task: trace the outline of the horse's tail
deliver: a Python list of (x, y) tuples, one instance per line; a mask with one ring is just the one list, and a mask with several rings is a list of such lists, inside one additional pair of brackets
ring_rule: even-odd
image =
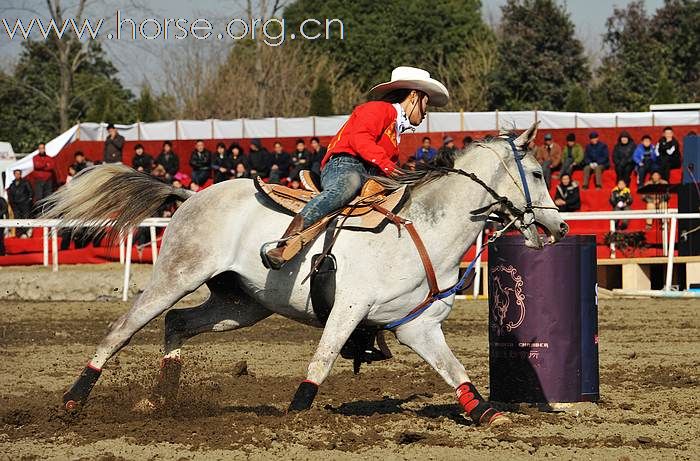
[(53, 219), (61, 219), (61, 225), (71, 227), (89, 227), (94, 234), (100, 233), (101, 227), (110, 226), (110, 239), (116, 238), (154, 214), (170, 197), (183, 201), (191, 196), (191, 192), (175, 188), (148, 175), (119, 164), (105, 164), (83, 170), (66, 185), (39, 203), (44, 218)]

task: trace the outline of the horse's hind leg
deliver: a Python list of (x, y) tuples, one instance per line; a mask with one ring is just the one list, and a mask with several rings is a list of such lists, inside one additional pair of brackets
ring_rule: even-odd
[(160, 371), (150, 397), (142, 401), (138, 405), (140, 409), (150, 410), (176, 398), (181, 368), (180, 349), (186, 340), (201, 333), (227, 331), (252, 326), (273, 313), (253, 300), (238, 288), (235, 273), (223, 273), (208, 282), (211, 294), (205, 303), (197, 307), (170, 310), (165, 316), (165, 349)]
[(186, 285), (173, 283), (173, 280), (181, 280), (176, 275), (172, 277), (162, 271), (157, 270), (151, 283), (139, 297), (128, 312), (110, 325), (110, 330), (97, 348), (96, 352), (73, 385), (63, 396), (64, 407), (68, 410), (72, 410), (81, 404), (85, 403), (90, 393), (100, 376), (102, 368), (107, 361), (129, 342), (133, 335), (153, 319), (172, 306), (184, 296), (198, 288), (209, 276), (200, 274), (199, 279), (194, 275)]
[(398, 340), (412, 349), (439, 373), (447, 383), (455, 389), (457, 398), (460, 404), (473, 420), (479, 425), (494, 426), (511, 422), (508, 418), (494, 409), (488, 402), (484, 400), (471, 382), (464, 367), (454, 355), (445, 340), (440, 324), (428, 321), (424, 322), (414, 320), (398, 328), (395, 334)]

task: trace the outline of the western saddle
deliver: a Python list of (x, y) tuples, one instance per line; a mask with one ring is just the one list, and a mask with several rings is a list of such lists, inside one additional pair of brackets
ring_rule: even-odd
[[(354, 199), (344, 208), (324, 216), (321, 220), (295, 235), (290, 236), (286, 243), (283, 255), (285, 260), (289, 261), (305, 246), (316, 238), (329, 224), (336, 217), (342, 217), (342, 229), (361, 230), (379, 232), (391, 221), (391, 216), (404, 204), (408, 197), (408, 190), (405, 186), (393, 191), (389, 191), (376, 181), (370, 179), (364, 185), (358, 197)], [(310, 200), (320, 193), (320, 189), (311, 172), (304, 169), (300, 174), (301, 183), (306, 189), (292, 189), (282, 185), (265, 183), (260, 177), (255, 178), (254, 183), (258, 191), (281, 209), (285, 213), (292, 215), (299, 213)], [(264, 245), (261, 251), (261, 255), (265, 253), (265, 248), (269, 245), (279, 243), (275, 241)]]

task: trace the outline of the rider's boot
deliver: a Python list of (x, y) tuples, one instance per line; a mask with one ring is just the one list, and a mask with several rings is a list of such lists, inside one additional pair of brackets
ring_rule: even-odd
[[(270, 269), (274, 270), (278, 270), (287, 262), (284, 258), (283, 255), (286, 245), (286, 241), (278, 243), (277, 247), (266, 252), (266, 258), (263, 258), (263, 264)], [(299, 233), (304, 230), (304, 220), (302, 214), (296, 214), (281, 239), (286, 239)]]

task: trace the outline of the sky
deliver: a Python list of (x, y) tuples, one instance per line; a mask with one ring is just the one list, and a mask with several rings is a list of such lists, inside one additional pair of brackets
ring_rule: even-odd
[[(207, 52), (224, 49), (226, 40), (217, 40), (217, 30), (222, 30), (229, 19), (243, 17), (245, 0), (199, 0), (195, 2), (183, 0), (112, 0), (98, 1), (94, 0), (89, 3), (88, 16), (95, 19), (104, 18), (104, 22), (100, 29), (103, 44), (108, 56), (119, 70), (119, 79), (128, 87), (136, 92), (145, 81), (158, 91), (164, 88), (164, 61), (176, 54), (181, 54), (196, 47)], [(129, 18), (138, 23), (148, 18), (158, 19), (162, 25), (164, 18), (177, 19), (187, 19), (190, 25), (196, 18), (205, 18), (214, 25), (213, 35), (205, 40), (177, 40), (171, 37), (181, 33), (172, 23), (168, 26), (172, 35), (165, 41), (162, 34), (154, 40), (109, 40), (104, 37), (105, 33), (114, 32), (117, 19), (117, 9), (122, 19)], [(577, 28), (577, 34), (594, 60), (600, 56), (606, 18), (611, 14), (614, 6), (624, 6), (628, 1), (586, 0), (572, 0), (564, 2)], [(5, 18), (11, 27), (19, 17), (26, 25), (34, 16), (47, 20), (45, 0), (0, 0), (0, 21)], [(0, 67), (6, 71), (10, 70), (21, 52), (21, 39), (17, 37), (10, 40), (5, 30), (5, 25), (0, 22)], [(500, 8), (507, 0), (482, 0), (482, 15), (487, 22), (497, 24), (500, 19)], [(663, 4), (663, 0), (644, 0), (648, 11), (652, 12)], [(71, 8), (78, 0), (62, 0), (63, 8), (69, 13), (75, 11)], [(145, 33), (152, 35), (156, 32), (154, 24), (148, 24)], [(256, 5), (272, 4), (272, 0), (253, 0)], [(204, 57), (202, 66), (214, 66), (217, 62), (208, 62)], [(242, 32), (239, 28), (231, 32), (238, 34)]]

